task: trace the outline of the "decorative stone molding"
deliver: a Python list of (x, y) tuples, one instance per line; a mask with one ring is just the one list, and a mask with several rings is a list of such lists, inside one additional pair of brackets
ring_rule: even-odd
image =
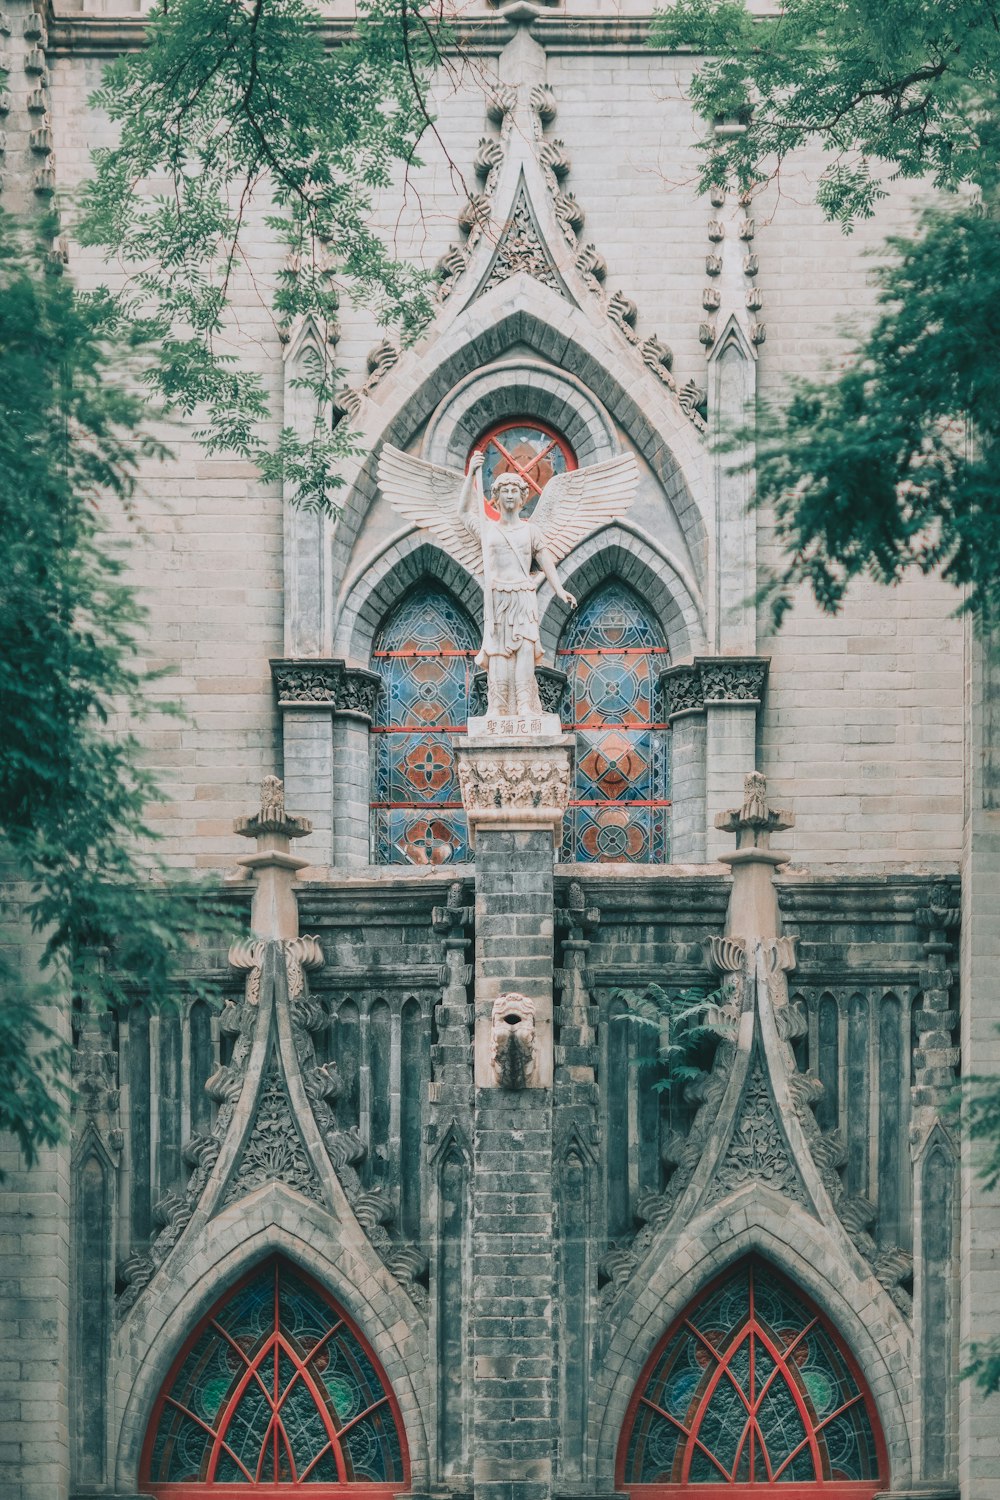
[(725, 1155), (717, 1167), (705, 1203), (710, 1205), (752, 1180), (759, 1181), (799, 1203), (807, 1204), (807, 1197), (800, 1173), (790, 1153), (776, 1115), (775, 1107), (759, 1052), (755, 1052), (739, 1112)]
[(344, 668), (343, 661), (327, 659), (295, 660), (272, 659), (270, 663), (272, 675), (278, 697), (278, 704), (280, 709), (336, 705), (337, 691)]
[(705, 703), (750, 703), (759, 704), (762, 700), (769, 662), (769, 658), (719, 658), (714, 660), (702, 659), (698, 661)]
[(671, 723), (682, 715), (704, 712), (704, 698), (699, 669), (692, 664), (668, 667), (660, 676), (661, 691), (663, 695), (665, 716)]
[(518, 829), (550, 827), (557, 848), (560, 842), (563, 816), (569, 799), (573, 758), (573, 741), (567, 737), (515, 741), (484, 738), (456, 740), (459, 780), (472, 843), (479, 827)]
[(282, 1181), (312, 1201), (322, 1204), (323, 1195), (317, 1174), (304, 1149), (276, 1058), (273, 1057), (264, 1077), (252, 1128), (236, 1170), (228, 1184), (223, 1201), (225, 1207), (270, 1181)]
[(334, 712), (353, 715), (371, 720), (374, 716), (377, 700), (382, 690), (382, 679), (377, 673), (358, 668), (344, 669), (341, 681), (338, 701)]
[(382, 685), (380, 674), (360, 668), (347, 668), (342, 659), (308, 658), (304, 659), (272, 659), (270, 664), (280, 710), (328, 708), (333, 712), (356, 715), (371, 720)]
[(660, 680), (665, 702), (665, 714), (670, 721), (687, 713), (700, 712), (710, 705), (758, 705), (762, 702), (770, 659), (766, 657), (696, 657), (692, 662), (667, 668), (661, 673)]
[(523, 182), (497, 247), (492, 266), (482, 288), (483, 293), (522, 271), (565, 297), (566, 291), (550, 256), (544, 245), (530, 208)]

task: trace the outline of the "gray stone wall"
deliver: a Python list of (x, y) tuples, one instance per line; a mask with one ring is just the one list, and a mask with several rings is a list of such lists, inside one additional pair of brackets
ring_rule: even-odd
[[(677, 1311), (721, 1266), (754, 1249), (793, 1276), (833, 1320), (875, 1392), (898, 1487), (925, 1476), (947, 1486), (956, 1464), (955, 1333), (943, 1354), (941, 1314), (955, 1286), (957, 1244), (935, 1233), (949, 1188), (949, 1160), (932, 1141), (911, 1172), (908, 1143), (927, 1101), (926, 1030), (913, 1021), (928, 1004), (927, 952), (942, 898), (957, 904), (957, 889), (925, 876), (833, 882), (786, 875), (778, 883), (788, 931), (798, 939), (799, 962), (789, 982), (797, 1072), (826, 1085), (815, 1117), (824, 1130), (843, 1128), (847, 1149), (838, 1172), (845, 1189), (872, 1202), (868, 1220), (850, 1221), (866, 1263), (763, 1185), (715, 1201), (709, 1222), (658, 1227), (678, 1139), (688, 1139), (698, 1108), (654, 1089), (664, 1070), (645, 1034), (622, 1018), (650, 983), (672, 992), (712, 989), (708, 939), (723, 930), (729, 877), (558, 867), (541, 904), (514, 881), (504, 984), (525, 979), (524, 963), (545, 963), (557, 986), (554, 1089), (472, 1089), (471, 955), (483, 920), (472, 904), (472, 884), (411, 872), (302, 888), (302, 926), (317, 935), (327, 962), (310, 976), (310, 994), (334, 1023), (315, 1032), (317, 1061), (335, 1065), (342, 1087), (333, 1104), (339, 1130), (356, 1129), (365, 1150), (355, 1166), (361, 1188), (390, 1202), (385, 1266), (376, 1274), (368, 1220), (331, 1223), (322, 1207), (272, 1184), (212, 1233), (188, 1225), (157, 1281), (133, 1284), (130, 1260), (150, 1245), (133, 1234), (136, 1114), (90, 1114), (77, 1139), (75, 1184), (60, 1196), (43, 1167), (35, 1190), (77, 1205), (71, 1283), (66, 1221), (59, 1232), (64, 1307), (75, 1309), (74, 1326), (49, 1329), (61, 1349), (73, 1348), (72, 1447), (78, 1494), (101, 1482), (131, 1494), (152, 1398), (198, 1312), (269, 1248), (299, 1260), (350, 1308), (396, 1383), (420, 1482), (497, 1500), (603, 1492), (613, 1483), (617, 1434), (642, 1363)], [(107, 1211), (117, 1254), (108, 1296), (106, 1364), (94, 1357), (82, 1312), (100, 1291), (101, 1266), (80, 1254), (102, 1231), (85, 1144), (116, 1123), (125, 1133), (119, 1157), (108, 1159)], [(153, 1152), (149, 1183), (167, 1195), (150, 1232), (169, 1235), (194, 1157), (188, 1150), (178, 1175), (168, 1130), (140, 1127)], [(129, 1029), (79, 1036), (82, 1058), (110, 1047), (109, 1087), (126, 1079)], [(34, 1436), (22, 1404), (16, 1413), (35, 1466), (54, 1443), (52, 1429)], [(226, 1057), (225, 1029), (213, 1028), (202, 1066), (216, 1072)], [(24, 1487), (24, 1500), (65, 1491), (66, 1478)], [(882, 1281), (881, 1251), (899, 1259), (891, 1293)], [(194, 1058), (190, 1017), (181, 1023), (181, 1056)], [(872, 1305), (862, 1332), (850, 1304), (863, 1295)], [(481, 897), (497, 880), (488, 860), (477, 872)], [(865, 1001), (865, 1028), (855, 1041), (851, 1005)], [(165, 1107), (162, 1083), (150, 1090), (154, 1122)], [(526, 948), (525, 922), (537, 936), (537, 958)], [(511, 850), (494, 852), (508, 872)]]

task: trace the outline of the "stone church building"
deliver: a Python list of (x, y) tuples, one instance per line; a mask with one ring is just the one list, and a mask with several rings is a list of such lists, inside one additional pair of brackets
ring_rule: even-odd
[[(769, 519), (711, 443), (721, 424), (842, 358), (874, 303), (869, 250), (906, 219), (904, 195), (848, 239), (813, 204), (820, 158), (796, 160), (751, 204), (697, 191), (699, 122), (684, 97), (697, 58), (651, 50), (645, 0), (474, 3), (462, 15), (462, 52), (438, 82), (424, 165), (379, 201), (379, 220), (396, 252), (440, 269), (436, 316), (417, 344), (403, 349), (346, 302), (338, 328), (277, 328), (247, 281), (240, 306), (240, 354), (266, 377), (276, 426), (310, 421), (296, 379), (317, 340), (337, 340), (342, 416), (361, 436), (336, 523), (297, 510), (246, 466), (206, 455), (188, 427), (169, 429), (173, 459), (150, 468), (129, 556), (150, 615), (149, 657), (189, 717), (157, 726), (149, 747), (169, 799), (157, 814), (170, 863), (217, 878), (242, 938), (197, 960), (223, 997), (169, 1014), (76, 1015), (72, 1136), (30, 1171), (6, 1148), (0, 1282), (0, 1500), (421, 1497), (425, 1500), (745, 1500), (774, 1493), (790, 1500), (995, 1500), (1000, 1493), (1000, 1404), (958, 1377), (969, 1344), (1000, 1332), (1000, 1216), (945, 1105), (957, 1074), (996, 1069), (1000, 762), (989, 750), (998, 687), (948, 588), (935, 579), (854, 588), (836, 619), (801, 598), (777, 634), (754, 598), (777, 554)], [(481, 582), (427, 531), (400, 518), (378, 486), (384, 444), (461, 474), (478, 448), (487, 474), (521, 473), (533, 499), (550, 479), (631, 452), (640, 478), (628, 512), (584, 536), (558, 566), (576, 609), (540, 587), (541, 693), (548, 729), (502, 718), (474, 741), (466, 721), (484, 718)], [(59, 0), (47, 16), (8, 0), (4, 205), (74, 190), (110, 126), (87, 102), (108, 59), (142, 44), (143, 16), (114, 0)], [(85, 287), (110, 272), (66, 230), (67, 270)], [(346, 8), (330, 10), (331, 41), (350, 24)]]

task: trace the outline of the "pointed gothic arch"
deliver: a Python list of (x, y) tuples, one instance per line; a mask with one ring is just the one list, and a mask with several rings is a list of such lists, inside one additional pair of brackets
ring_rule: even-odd
[(472, 617), (436, 579), (426, 579), (414, 585), (384, 619), (373, 641), (371, 665), (384, 680), (371, 727), (371, 835), (373, 862), (380, 864), (435, 864), (457, 862), (467, 857), (468, 831), (458, 781), (452, 736), (465, 728), (478, 637)]
[(447, 396), (475, 371), (483, 371), (515, 349), (527, 349), (533, 358), (550, 362), (553, 373), (566, 365), (587, 390), (595, 393), (658, 480), (683, 532), (692, 571), (702, 577), (708, 565), (708, 528), (698, 498), (706, 493), (704, 444), (679, 407), (676, 397), (659, 383), (633, 351), (622, 347), (611, 325), (599, 324), (528, 276), (521, 274), (470, 305), (447, 330), (434, 331), (418, 346), (403, 353), (397, 365), (376, 388), (359, 413), (359, 446), (366, 455), (354, 472), (331, 542), (334, 621), (327, 624), (325, 638), (339, 641), (344, 637), (339, 618), (346, 604), (344, 586), (365, 519), (377, 495), (377, 463), (382, 441), (407, 449)]
[(410, 1466), (404, 1428), (397, 1400), (379, 1360), (345, 1310), (307, 1273), (280, 1256), (270, 1256), (245, 1274), (218, 1299), (188, 1337), (164, 1381), (149, 1422), (141, 1460), (141, 1484), (160, 1500), (188, 1500), (248, 1493), (266, 1497), (301, 1491), (317, 1498), (354, 1493), (375, 1499), (410, 1487)]
[(620, 1434), (615, 1484), (637, 1500), (667, 1500), (683, 1496), (705, 1500), (732, 1500), (784, 1491), (801, 1500), (869, 1500), (889, 1483), (887, 1451), (874, 1400), (854, 1357), (826, 1316), (786, 1277), (758, 1256), (747, 1256), (708, 1284), (672, 1323), (651, 1354), (636, 1385)]
[(670, 661), (665, 638), (653, 613), (638, 594), (617, 576), (600, 582), (569, 619), (556, 652), (556, 665), (567, 673), (568, 727), (577, 735), (575, 782), (564, 826), (563, 860), (593, 862), (664, 863), (669, 859), (669, 726), (661, 720), (659, 672)]

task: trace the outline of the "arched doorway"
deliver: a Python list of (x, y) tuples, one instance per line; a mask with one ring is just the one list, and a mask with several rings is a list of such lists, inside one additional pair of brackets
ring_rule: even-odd
[(788, 1500), (869, 1500), (888, 1483), (886, 1452), (874, 1403), (857, 1365), (829, 1323), (798, 1289), (768, 1265), (754, 1258), (745, 1260), (712, 1283), (667, 1332), (648, 1361), (630, 1403), (619, 1446), (616, 1488), (628, 1491), (634, 1500), (667, 1500), (682, 1495), (707, 1500), (729, 1500), (773, 1494)]
[(380, 1364), (344, 1311), (311, 1278), (279, 1258), (256, 1267), (223, 1297), (194, 1330), (174, 1364), (154, 1408), (142, 1457), (141, 1488), (162, 1500), (216, 1500), (249, 1494), (281, 1500), (298, 1493), (312, 1497), (358, 1495), (380, 1500), (408, 1487), (409, 1468), (405, 1438), (397, 1404)]

